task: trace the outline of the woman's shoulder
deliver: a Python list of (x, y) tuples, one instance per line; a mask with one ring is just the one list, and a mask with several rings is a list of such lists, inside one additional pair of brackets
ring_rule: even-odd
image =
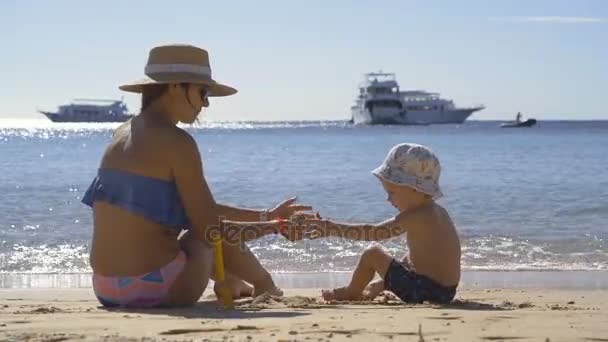
[(177, 126), (172, 126), (171, 129), (173, 130), (172, 134), (174, 134), (177, 138), (177, 142), (182, 144), (186, 144), (190, 146), (196, 146), (196, 141), (194, 138), (189, 132), (184, 129)]
[(194, 167), (195, 164), (200, 164), (200, 154), (196, 140), (188, 131), (176, 126), (162, 128), (163, 132), (161, 133), (162, 137), (158, 137), (156, 142), (159, 152), (170, 160), (174, 167), (182, 166), (189, 167)]
[(116, 129), (116, 132), (122, 131), (130, 135), (130, 139), (137, 141), (156, 142), (166, 146), (181, 145), (181, 147), (195, 145), (196, 143), (191, 134), (184, 129), (174, 125), (159, 124), (148, 120), (138, 119), (135, 118)]
[(175, 126), (151, 124), (135, 120), (119, 126), (114, 132), (112, 139), (106, 150), (101, 164), (109, 164), (114, 165), (116, 160), (128, 164), (137, 161), (144, 164), (148, 162), (164, 160), (169, 162), (181, 159), (186, 156), (195, 157), (198, 153), (198, 147), (195, 140), (187, 131)]

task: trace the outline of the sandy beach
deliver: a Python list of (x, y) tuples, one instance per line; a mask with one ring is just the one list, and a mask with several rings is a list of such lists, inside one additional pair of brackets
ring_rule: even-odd
[(608, 341), (608, 290), (552, 289), (507, 289), (461, 290), (453, 304), (444, 306), (428, 305), (406, 305), (394, 300), (390, 295), (383, 295), (374, 302), (326, 303), (320, 298), (318, 289), (288, 289), (284, 298), (265, 296), (254, 299), (239, 300), (234, 310), (226, 311), (219, 307), (214, 296), (207, 292), (197, 306), (185, 309), (123, 310), (107, 310), (99, 306), (90, 288), (74, 289), (0, 289), (0, 341), (26, 340), (31, 341), (289, 341), (569, 341)]

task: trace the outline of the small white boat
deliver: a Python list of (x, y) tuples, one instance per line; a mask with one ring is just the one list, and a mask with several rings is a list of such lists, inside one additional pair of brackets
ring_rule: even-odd
[(506, 128), (510, 128), (527, 127), (531, 127), (537, 124), (537, 120), (532, 118), (521, 122), (516, 122), (502, 123), (499, 127)]

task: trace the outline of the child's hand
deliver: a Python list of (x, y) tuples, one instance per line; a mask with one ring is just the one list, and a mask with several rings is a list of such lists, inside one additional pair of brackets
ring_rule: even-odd
[(329, 220), (318, 218), (313, 219), (307, 219), (301, 222), (301, 226), (305, 227), (305, 231), (304, 236), (309, 239), (316, 239), (325, 237), (329, 235), (328, 232)]
[(318, 213), (314, 213), (314, 214), (302, 212), (297, 212), (288, 219), (295, 225), (298, 232), (302, 234), (301, 239), (305, 237), (309, 238), (312, 236), (316, 237), (319, 232), (315, 234), (309, 234), (311, 229), (307, 223), (308, 222), (316, 222), (321, 219), (321, 215)]
[(291, 220), (279, 220), (279, 227), (278, 232), (284, 237), (292, 242), (302, 240), (304, 237), (304, 227), (296, 223)]

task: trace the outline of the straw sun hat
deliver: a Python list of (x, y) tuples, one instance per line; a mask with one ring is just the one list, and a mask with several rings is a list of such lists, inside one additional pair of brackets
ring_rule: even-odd
[(153, 84), (186, 83), (201, 84), (206, 85), (209, 91), (209, 96), (219, 97), (232, 95), (236, 93), (236, 89), (213, 80), (209, 60), (209, 56), (206, 50), (190, 45), (165, 45), (155, 47), (150, 50), (147, 63), (144, 72), (147, 78), (127, 84), (119, 86), (119, 89), (129, 92), (141, 93), (144, 86)]

